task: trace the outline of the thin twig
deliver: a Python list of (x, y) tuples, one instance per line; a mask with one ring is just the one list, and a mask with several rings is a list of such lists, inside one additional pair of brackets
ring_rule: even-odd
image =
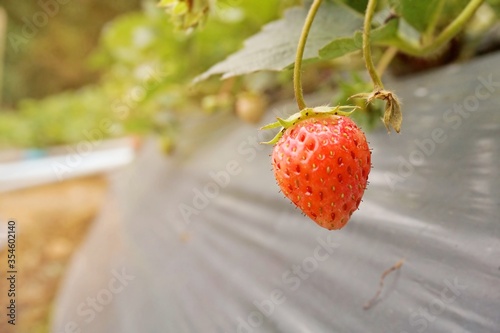
[(373, 306), (380, 295), (382, 291), (384, 283), (384, 280), (388, 274), (389, 275), (392, 272), (397, 270), (398, 269), (403, 265), (404, 261), (404, 258), (399, 261), (394, 265), (382, 273), (379, 284), (379, 288), (376, 293), (363, 307), (366, 310), (370, 309)]

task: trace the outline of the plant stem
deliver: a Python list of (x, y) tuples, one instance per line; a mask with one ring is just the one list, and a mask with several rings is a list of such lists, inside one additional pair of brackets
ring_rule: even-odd
[(461, 31), (463, 27), (473, 15), (479, 7), (485, 0), (471, 0), (460, 14), (430, 43), (425, 45), (419, 45), (400, 38), (390, 44), (395, 46), (405, 53), (415, 56), (424, 56), (432, 53), (441, 47)]
[[(483, 2), (485, 0), (471, 0), (467, 6), (457, 17), (457, 18), (448, 25), (438, 36), (430, 46), (434, 44), (441, 46), (453, 38), (463, 27), (473, 15), (479, 7)], [(429, 46), (426, 48), (429, 49)]]
[(399, 50), (395, 47), (388, 47), (378, 62), (376, 69), (377, 72), (380, 77), (382, 77), (384, 73), (388, 66), (395, 56)]
[(422, 41), (424, 45), (427, 44), (432, 43), (432, 41), (437, 25), (438, 25), (442, 10), (444, 6), (444, 0), (438, 0), (436, 7), (437, 7), (429, 21), (428, 25), (425, 31), (422, 36)]
[(376, 0), (369, 0), (365, 14), (364, 22), (363, 37), (363, 42), (362, 49), (366, 67), (373, 82), (375, 90), (379, 90), (383, 89), (383, 85), (381, 80), (376, 71), (371, 54), (370, 41), (371, 24), (376, 6)]
[(314, 0), (314, 1), (310, 8), (303, 26), (297, 49), (294, 67), (294, 91), (297, 103), (299, 110), (306, 108), (306, 106), (303, 95), (301, 78), (301, 74), (302, 60), (308, 35), (313, 22), (315, 16), (321, 4), (322, 0)]

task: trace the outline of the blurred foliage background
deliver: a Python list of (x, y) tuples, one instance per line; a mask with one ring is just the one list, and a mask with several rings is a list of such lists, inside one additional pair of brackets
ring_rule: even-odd
[[(87, 63), (87, 58), (96, 47), (102, 27), (112, 19), (123, 13), (140, 9), (140, 0), (130, 0), (106, 2), (91, 0), (72, 2), (63, 5), (55, 1), (46, 1), (46, 6), (53, 14), (44, 25), (36, 26), (33, 17), (37, 18), (37, 13), (44, 12), (44, 7), (36, 1), (3, 0), (1, 5), (8, 14), (7, 36), (6, 45), (3, 96), (2, 106), (7, 107), (15, 106), (22, 98), (41, 98), (65, 90), (78, 88), (86, 84), (94, 82), (98, 79), (99, 72), (90, 68)], [(22, 31), (27, 22), (32, 24), (34, 32), (32, 38), (24, 38)], [(20, 40), (18, 45), (15, 40)]]
[[(227, 96), (219, 96), (220, 80), (214, 79), (194, 87), (189, 86), (195, 76), (240, 47), (244, 39), (259, 30), (263, 24), (277, 17), (283, 9), (298, 2), (273, 0), (262, 2), (258, 7), (247, 1), (219, 1), (203, 27), (195, 34), (175, 29), (175, 24), (155, 0), (131, 0), (116, 2), (102, 2), (90, 0), (60, 4), (56, 1), (47, 0), (45, 8), (40, 2), (21, 2), (9, 0), (1, 3), (8, 16), (5, 50), (5, 59), (0, 117), (0, 147), (43, 147), (77, 142), (86, 139), (84, 132), (99, 129), (105, 137), (120, 136), (126, 133), (141, 133), (156, 132), (169, 138), (176, 117), (184, 111), (204, 105), (206, 110), (214, 111), (227, 105)], [(33, 27), (34, 33), (23, 31), (27, 27)], [(46, 23), (40, 13), (46, 13)]]
[[(25, 1), (5, 0), (1, 4), (6, 14), (5, 49), (0, 109), (0, 148), (44, 147), (72, 143), (89, 139), (88, 132), (97, 131), (105, 137), (152, 133), (160, 135), (165, 151), (171, 151), (177, 126), (194, 111), (211, 112), (234, 112), (244, 121), (256, 123), (269, 100), (292, 97), (290, 68), (277, 72), (258, 72), (221, 81), (218, 77), (213, 77), (193, 86), (193, 79), (244, 46), (245, 39), (258, 33), (264, 24), (274, 20), (300, 29), (301, 22), (281, 18), (289, 7), (298, 6), (304, 10), (311, 1), (289, 0), (246, 1), (242, 0), (127, 0), (115, 2), (56, 0)], [(464, 31), (437, 53), (423, 59), (398, 52), (391, 66), (393, 73), (404, 75), (497, 49), (499, 0), (487, 0), (488, 6), (481, 7)], [(407, 23), (392, 31), (387, 22), (379, 23), (379, 28), (386, 29), (385, 40), (380, 40), (381, 47), (373, 51), (377, 59), (382, 57), (384, 49), (399, 36), (402, 29), (421, 35), (421, 40), (432, 39), (432, 33), (445, 27), (469, 2), (465, 0), (434, 0), (415, 6), (415, 1), (380, 1), (380, 9), (387, 8), (386, 15), (391, 11)], [(306, 92), (337, 86), (340, 92), (331, 101), (345, 103), (352, 94), (370, 90), (371, 86), (356, 70), (364, 71), (361, 53), (333, 59), (331, 48), (325, 59), (318, 58), (310, 61), (304, 72), (304, 88)], [(348, 14), (345, 20), (355, 26), (361, 22), (367, 0), (326, 0), (327, 8), (338, 14), (339, 6)], [(281, 57), (271, 52), (281, 41), (279, 31), (274, 33), (270, 27), (261, 33), (268, 57)], [(380, 114), (377, 110), (354, 113), (362, 127), (378, 121)], [(246, 65), (244, 58), (232, 57), (227, 65), (244, 69)], [(354, 45), (356, 39), (333, 39), (332, 45)], [(188, 2), (196, 6), (193, 11), (187, 11)], [(436, 13), (437, 20), (430, 20), (428, 13)], [(324, 22), (324, 27), (330, 26), (332, 22)]]

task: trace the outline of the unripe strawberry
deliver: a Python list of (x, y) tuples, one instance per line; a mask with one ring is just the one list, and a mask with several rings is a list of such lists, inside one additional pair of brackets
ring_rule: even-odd
[(259, 94), (249, 92), (245, 92), (238, 95), (236, 99), (235, 110), (239, 118), (248, 123), (254, 124), (259, 122), (263, 115), (267, 104), (265, 97)]

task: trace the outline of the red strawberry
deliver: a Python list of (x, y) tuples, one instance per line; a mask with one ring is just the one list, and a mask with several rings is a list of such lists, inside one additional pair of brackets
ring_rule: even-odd
[[(321, 226), (330, 230), (344, 227), (352, 214), (358, 207), (367, 184), (368, 175), (371, 168), (371, 154), (364, 134), (349, 117), (339, 115), (339, 107), (328, 112), (322, 111), (314, 112), (322, 107), (313, 109), (306, 109), (285, 121), (278, 118), (280, 124), (285, 127), (280, 133), (281, 137), (274, 147), (272, 157), (272, 163), (276, 180), (284, 194), (309, 217)], [(266, 128), (277, 126), (272, 124)]]

